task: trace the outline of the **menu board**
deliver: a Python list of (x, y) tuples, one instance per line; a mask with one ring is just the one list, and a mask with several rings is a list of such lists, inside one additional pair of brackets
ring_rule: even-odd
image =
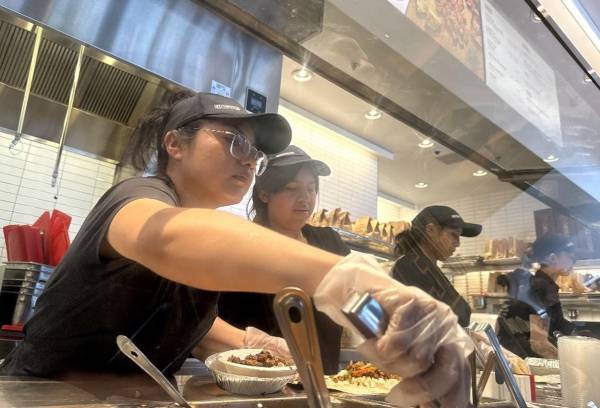
[(490, 88), (507, 103), (558, 145), (563, 145), (558, 101), (554, 71), (512, 26), (497, 8), (493, 5), (491, 0), (482, 0), (482, 18), (485, 61), (486, 85)]
[[(409, 19), (473, 72), (483, 80), (484, 74), (480, 4), (479, 0), (410, 0), (405, 8), (405, 14)], [(392, 4), (399, 2), (388, 0)]]

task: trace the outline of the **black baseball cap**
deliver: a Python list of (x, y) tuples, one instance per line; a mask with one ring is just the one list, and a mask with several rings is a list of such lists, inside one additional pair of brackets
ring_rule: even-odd
[(281, 152), (268, 156), (268, 167), (281, 167), (304, 163), (312, 165), (318, 176), (327, 176), (331, 174), (331, 171), (328, 165), (321, 161), (313, 159), (305, 152), (300, 148), (294, 145), (290, 145)]
[(540, 261), (545, 259), (549, 255), (553, 253), (557, 254), (564, 251), (574, 253), (575, 251), (575, 246), (566, 235), (554, 233), (547, 233), (536, 239), (531, 248), (533, 256), (535, 259)]
[(461, 228), (462, 230), (461, 236), (468, 237), (476, 237), (482, 232), (482, 226), (478, 224), (470, 223), (465, 222), (461, 216), (452, 208), (445, 206), (430, 206), (423, 209), (412, 221), (413, 227), (420, 227), (424, 228), (427, 224), (434, 222), (443, 227), (457, 228)]
[(198, 119), (218, 119), (237, 120), (245, 123), (252, 129), (256, 142), (256, 147), (267, 154), (278, 153), (290, 144), (291, 136), (291, 129), (286, 119), (277, 113), (264, 113), (256, 114), (247, 112), (236, 100), (220, 95), (201, 92), (179, 101), (173, 106), (165, 127), (165, 132), (183, 127)]

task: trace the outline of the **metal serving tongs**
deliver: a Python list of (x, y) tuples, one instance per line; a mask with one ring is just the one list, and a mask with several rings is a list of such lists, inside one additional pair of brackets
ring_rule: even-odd
[(175, 402), (179, 406), (187, 408), (192, 408), (190, 404), (186, 401), (182, 395), (167, 379), (158, 369), (135, 345), (129, 338), (123, 335), (118, 335), (116, 341), (118, 346), (121, 351), (138, 366), (146, 372)]
[(294, 360), (307, 396), (308, 403), (310, 408), (331, 408), (331, 403), (325, 382), (320, 351), (312, 304), (311, 300), (305, 292), (297, 288), (285, 288), (276, 295), (273, 305), (276, 317), (283, 335), (287, 343)]
[[(475, 354), (477, 359), (483, 365), (483, 371), (479, 380), (479, 384), (475, 386), (476, 380), (474, 380), (473, 387), (473, 398), (475, 407), (478, 407), (485, 388), (492, 372), (496, 367), (498, 375), (501, 375), (510, 394), (515, 407), (520, 408), (527, 408), (527, 404), (510, 369), (510, 365), (504, 355), (499, 341), (493, 328), (489, 324), (485, 323), (467, 330), (467, 334), (473, 331), (483, 331), (488, 339), (493, 350), (487, 359), (483, 355), (479, 349), (475, 348)], [(472, 373), (474, 379), (475, 377), (474, 363)]]

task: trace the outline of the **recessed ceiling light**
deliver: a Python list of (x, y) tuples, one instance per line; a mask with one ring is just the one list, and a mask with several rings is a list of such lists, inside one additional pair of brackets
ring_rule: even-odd
[(382, 116), (380, 112), (376, 109), (374, 108), (365, 114), (365, 118), (369, 120), (374, 120), (378, 119)]
[(548, 163), (550, 163), (555, 162), (559, 160), (559, 158), (551, 154), (545, 158), (544, 161)]
[(415, 187), (421, 189), (423, 189), (428, 187), (428, 184), (423, 182), (420, 182), (416, 184), (415, 183)]
[(480, 169), (473, 173), (473, 176), (480, 177), (487, 175), (487, 171), (482, 170)]
[(388, 33), (384, 33), (384, 37), (387, 39), (391, 38), (391, 37)]
[(303, 67), (303, 68), (298, 69), (293, 71), (293, 77), (296, 81), (303, 82), (309, 81), (312, 77), (314, 75), (310, 71)]
[(592, 82), (592, 78), (586, 73), (585, 75), (584, 73), (584, 77), (583, 79), (584, 83), (590, 83)]
[(433, 146), (434, 145), (433, 141), (430, 140), (432, 139), (426, 138), (417, 145), (421, 148), (429, 148)]
[[(542, 21), (541, 17), (534, 11), (532, 10), (530, 15), (531, 19), (534, 23), (538, 23)], [(544, 13), (542, 12), (544, 11), (540, 10), (539, 9), (540, 13)]]

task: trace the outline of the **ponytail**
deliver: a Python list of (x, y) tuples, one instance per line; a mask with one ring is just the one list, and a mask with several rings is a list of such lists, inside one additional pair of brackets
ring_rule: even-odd
[(396, 235), (394, 240), (395, 244), (394, 251), (394, 256), (399, 257), (404, 255), (418, 247), (419, 244), (423, 242), (424, 238), (423, 233), (419, 231), (419, 229), (410, 227), (412, 228), (407, 229)]
[[(125, 162), (129, 162), (137, 171), (142, 172), (146, 171), (151, 164), (156, 160), (156, 173), (159, 175), (165, 175), (168, 162), (168, 154), (165, 149), (163, 142), (165, 134), (165, 127), (173, 107), (178, 102), (194, 95), (195, 93), (186, 90), (169, 95), (165, 103), (147, 112), (140, 120), (130, 139), (125, 155)], [(190, 136), (194, 133), (190, 131), (191, 135), (186, 134), (185, 136)]]

